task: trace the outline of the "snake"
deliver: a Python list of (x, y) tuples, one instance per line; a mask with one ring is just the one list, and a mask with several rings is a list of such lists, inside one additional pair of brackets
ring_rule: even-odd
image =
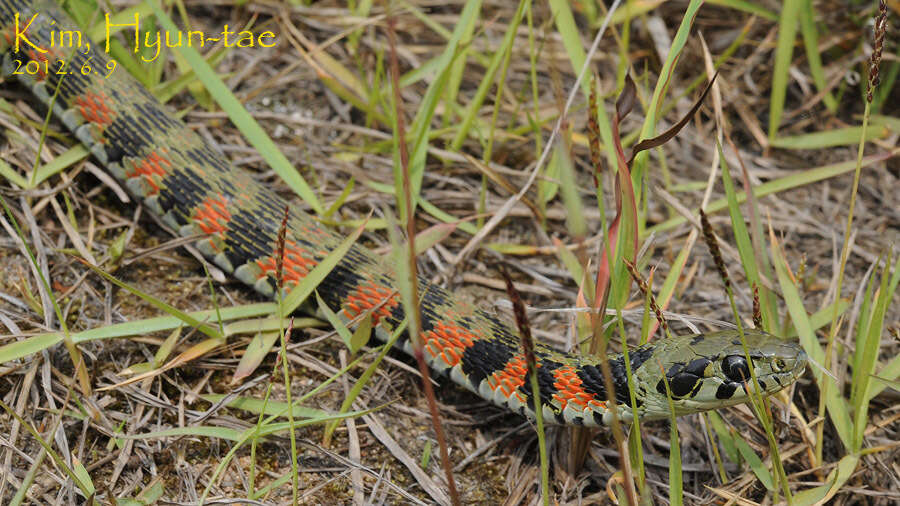
[[(4, 80), (16, 80), (47, 108), (135, 198), (178, 235), (193, 239), (196, 249), (212, 263), (265, 296), (275, 297), (278, 271), (285, 291), (298, 284), (346, 239), (316, 217), (295, 207), (235, 166), (225, 156), (201, 138), (124, 69), (115, 67), (100, 44), (93, 44), (55, 3), (42, 0), (0, 0), (0, 43)], [(533, 418), (537, 409), (548, 423), (597, 427), (610, 424), (614, 416), (626, 421), (663, 419), (747, 402), (752, 394), (772, 395), (793, 383), (804, 370), (808, 359), (800, 345), (756, 329), (728, 330), (660, 339), (619, 354), (604, 357), (562, 352), (537, 342), (532, 349), (538, 389), (528, 380), (529, 362), (517, 330), (496, 314), (461, 298), (419, 276), (418, 285), (422, 353), (431, 368), (493, 403)], [(377, 338), (385, 341), (406, 319), (398, 288), (398, 273), (390, 261), (355, 243), (316, 287), (325, 305), (344, 320), (351, 323), (370, 316)], [(602, 369), (603, 360), (608, 363), (614, 395), (608, 392)], [(412, 341), (404, 335), (401, 347), (412, 354)]]

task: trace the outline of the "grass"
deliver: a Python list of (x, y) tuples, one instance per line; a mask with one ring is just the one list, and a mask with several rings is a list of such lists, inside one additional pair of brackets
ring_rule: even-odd
[[(900, 265), (894, 243), (900, 219), (890, 203), (896, 172), (898, 113), (891, 108), (899, 67), (862, 51), (882, 44), (866, 30), (878, 8), (853, 3), (846, 23), (833, 25), (802, 0), (784, 3), (779, 14), (736, 0), (647, 7), (633, 1), (612, 13), (599, 50), (590, 47), (607, 13), (591, 2), (513, 3), (502, 7), (469, 0), (439, 7), (392, 3), (397, 42), (389, 45), (384, 5), (370, 2), (306, 6), (276, 17), (263, 4), (252, 11), (212, 11), (227, 22), (272, 30), (284, 38), (279, 51), (224, 47), (163, 49), (172, 65), (145, 65), (119, 41), (112, 48), (124, 71), (138, 69), (143, 83), (221, 145), (236, 162), (278, 174), (273, 186), (298, 195), (308, 208), (344, 230), (347, 240), (278, 303), (258, 303), (243, 289), (212, 282), (171, 247), (157, 250), (158, 235), (144, 235), (108, 191), (89, 187), (90, 154), (23, 100), (21, 88), (0, 95), (2, 222), (7, 235), (0, 240), (0, 371), (4, 444), (0, 449), (0, 501), (35, 504), (76, 497), (136, 504), (221, 497), (294, 502), (596, 502), (615, 489), (621, 501), (636, 503), (666, 496), (672, 504), (722, 500), (800, 504), (897, 501), (890, 462), (897, 460), (896, 406), (886, 391), (897, 387)], [(588, 354), (660, 338), (650, 299), (663, 311), (757, 326), (776, 334), (797, 336), (814, 363), (790, 394), (697, 418), (658, 424), (615, 429), (613, 437), (546, 427), (506, 436), (519, 422), (446, 385), (422, 399), (414, 368), (367, 339), (372, 317), (348, 324), (326, 310), (317, 318), (287, 318), (318, 295), (315, 287), (353, 243), (361, 241), (397, 258), (410, 280), (420, 270), (445, 281), (486, 268), (480, 279), (499, 280), (496, 267), (506, 261), (524, 302), (534, 307), (579, 307), (588, 313), (530, 311), (526, 318), (537, 335)], [(642, 152), (629, 167), (625, 150), (678, 122), (714, 68), (721, 73), (709, 96), (675, 140)], [(141, 2), (117, 14), (121, 22), (137, 12), (155, 26), (174, 27), (169, 15), (205, 27), (198, 13)], [(128, 458), (152, 459), (164, 474), (122, 479)], [(90, 1), (73, 3), (92, 34), (101, 33)], [(693, 245), (703, 232), (721, 249), (716, 263)], [(458, 470), (466, 454), (501, 439), (515, 444), (495, 446)], [(409, 309), (421, 297), (414, 282), (398, 286)], [(503, 293), (467, 285), (459, 291), (495, 300)], [(615, 107), (627, 75), (634, 78), (633, 97)], [(658, 19), (668, 27), (666, 42), (644, 28)], [(174, 480), (179, 468), (200, 477), (197, 487)], [(641, 295), (634, 295), (629, 265), (637, 278), (650, 273)], [(857, 87), (835, 77), (853, 70), (865, 76)], [(660, 452), (667, 457), (668, 480), (658, 466)], [(415, 317), (408, 322), (414, 336), (422, 333)], [(836, 45), (830, 36), (862, 42)], [(700, 209), (712, 223), (701, 230)], [(433, 437), (441, 458), (430, 458)]]

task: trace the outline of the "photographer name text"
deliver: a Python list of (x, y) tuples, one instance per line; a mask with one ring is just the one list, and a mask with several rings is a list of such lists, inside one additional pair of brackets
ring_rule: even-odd
[[(150, 63), (159, 57), (161, 48), (194, 47), (204, 48), (208, 45), (220, 43), (227, 48), (234, 47), (247, 48), (262, 47), (267, 48), (276, 46), (275, 34), (271, 30), (258, 33), (247, 30), (232, 30), (226, 23), (221, 31), (210, 33), (200, 30), (178, 31), (173, 33), (166, 31), (141, 31), (141, 19), (139, 13), (134, 13), (134, 23), (112, 23), (108, 12), (105, 16), (105, 52), (109, 53), (112, 34), (119, 30), (134, 29), (134, 36), (131, 40), (134, 53), (141, 53), (140, 60)], [(50, 47), (90, 49), (90, 39), (80, 30), (50, 30)], [(24, 47), (46, 54), (49, 50), (36, 44), (28, 37), (27, 29), (39, 14), (34, 14), (26, 22), (17, 12), (14, 16), (14, 38), (12, 42), (14, 53)]]

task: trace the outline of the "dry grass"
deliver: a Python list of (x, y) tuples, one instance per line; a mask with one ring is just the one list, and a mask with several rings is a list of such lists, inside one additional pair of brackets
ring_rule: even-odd
[[(479, 105), (478, 89), (517, 6), (512, 2), (484, 4), (469, 41), (459, 46), (469, 59), (449, 77), (458, 90), (436, 104), (419, 198), (456, 218), (473, 218), (419, 257), (419, 272), (488, 308), (506, 297), (496, 265), (507, 262), (528, 305), (541, 308), (575, 307), (578, 282), (554, 254), (554, 238), (598, 262), (603, 222), (594, 197), (587, 136), (586, 97), (578, 96), (560, 135), (574, 157), (576, 196), (583, 200), (587, 238), (573, 236), (565, 219), (571, 215), (553, 183), (564, 177), (542, 166), (534, 188), (476, 248), (465, 249), (474, 235), (527, 180), (577, 76), (546, 2), (534, 4), (532, 42), (526, 19), (517, 29), (508, 61), (500, 61), (502, 89), (491, 83)], [(249, 490), (277, 484), (259, 503), (290, 503), (291, 444), (285, 432), (241, 449), (219, 478), (209, 483), (233, 442), (211, 436), (120, 438), (169, 428), (205, 426), (242, 430), (256, 426), (260, 408), (219, 404), (207, 395), (240, 391), (240, 397), (286, 401), (280, 371), (271, 377), (275, 353), (241, 386), (230, 380), (251, 337), (237, 336), (190, 362), (128, 385), (126, 371), (153, 370), (168, 338), (176, 355), (205, 338), (187, 329), (81, 343), (94, 396), (80, 396), (71, 359), (62, 346), (0, 364), (0, 399), (22, 416), (67, 463), (81, 462), (104, 505), (116, 498), (160, 497), (167, 501), (195, 504), (209, 485), (209, 498), (248, 498)], [(803, 50), (794, 50), (781, 125), (774, 143), (767, 135), (778, 23), (715, 4), (702, 7), (663, 100), (661, 132), (689, 109), (699, 90), (685, 91), (705, 69), (700, 32), (714, 58), (736, 43), (717, 78), (725, 129), (739, 149), (722, 148), (736, 181), (743, 163), (753, 186), (794, 176), (801, 182), (758, 198), (766, 230), (770, 225), (791, 270), (804, 307), (812, 314), (833, 301), (858, 135), (844, 134), (841, 145), (798, 136), (858, 126), (865, 101), (856, 77), (870, 51), (865, 22), (874, 13), (870, 6), (824, 1), (815, 9), (828, 93), (820, 93)], [(272, 29), (279, 37), (277, 48), (233, 49), (215, 69), (327, 206), (345, 199), (331, 220), (348, 234), (374, 209), (395, 204), (391, 137), (385, 18), (381, 2), (365, 13), (330, 2), (286, 8), (256, 2), (238, 9), (225, 0), (210, 8), (190, 1), (186, 10), (196, 27), (241, 26), (255, 14), (257, 31)], [(108, 282), (73, 260), (72, 229), (108, 272), (182, 311), (197, 311), (259, 302), (259, 297), (231, 279), (214, 282), (215, 301), (198, 260), (162, 231), (88, 158), (25, 193), (11, 180), (0, 180), (0, 189), (49, 275), (50, 286), (73, 333), (161, 315), (157, 307)], [(298, 428), (299, 499), (306, 503), (430, 502), (448, 500), (434, 435), (413, 361), (394, 351), (375, 370), (352, 409), (383, 408), (339, 425), (326, 448), (321, 424)], [(696, 208), (726, 195), (719, 175), (708, 185), (711, 168), (717, 169), (715, 103), (710, 99), (677, 138), (651, 154), (646, 168), (644, 249), (638, 267), (655, 267), (654, 290), (659, 291), (682, 250), (690, 250), (666, 310), (714, 321), (735, 320), (710, 255), (696, 241)], [(535, 504), (540, 500), (538, 454), (534, 427), (441, 379), (437, 399), (463, 503)], [(882, 268), (867, 271), (900, 242), (900, 187), (897, 35), (889, 27), (879, 92), (883, 94), (866, 155), (887, 154), (863, 166), (841, 294), (847, 301), (833, 359), (845, 362), (856, 346), (847, 330), (863, 309), (857, 301)], [(668, 2), (632, 21), (627, 32), (618, 21), (590, 62), (609, 112), (626, 67), (638, 84), (638, 107), (621, 127), (625, 141), (633, 141), (666, 55), (664, 47), (683, 18), (685, 3)], [(820, 390), (809, 372), (793, 391), (792, 404), (773, 401), (774, 436), (792, 493), (822, 484), (845, 453), (830, 421), (818, 420)], [(900, 405), (896, 391), (888, 387), (870, 403), (860, 461), (833, 498), (839, 504), (897, 504), (900, 485)], [(327, 325), (298, 324), (286, 350), (294, 399), (302, 396), (360, 356), (360, 362), (303, 405), (335, 412), (377, 353), (352, 355)], [(720, 503), (732, 494), (751, 504), (775, 499), (746, 464), (736, 464), (723, 447), (724, 483), (710, 443), (707, 418), (694, 416), (678, 420), (686, 504)], [(6, 503), (33, 472), (26, 503), (82, 503), (68, 477), (16, 418), (0, 413), (0, 502)], [(16, 235), (7, 228), (0, 239), (0, 346), (60, 327)], [(548, 428), (552, 501), (569, 504), (603, 503), (619, 465), (614, 441), (602, 432), (593, 439), (585, 465), (573, 475), (566, 472), (571, 434), (566, 428)], [(400, 71), (404, 74), (441, 55), (464, 7), (461, 1), (395, 6)], [(194, 86), (171, 101), (199, 133), (280, 194), (292, 195), (220, 111), (195, 105), (210, 98)], [(0, 92), (0, 154), (21, 175), (32, 166), (43, 114), (23, 88), (5, 84)], [(648, 499), (662, 503), (668, 497), (668, 429), (659, 423), (641, 427)], [(740, 314), (750, 322), (753, 298), (735, 249), (727, 209), (708, 213), (723, 244)], [(746, 406), (724, 410), (723, 419), (765, 463), (770, 453), (765, 431)], [(529, 315), (536, 337), (563, 348), (573, 344), (568, 313), (534, 312)], [(900, 295), (887, 305), (878, 364), (888, 364), (900, 353)], [(404, 85), (402, 98), (408, 122), (419, 115), (431, 75)], [(588, 47), (602, 16), (576, 1), (581, 47)], [(361, 239), (371, 248), (386, 252), (391, 246), (377, 219)], [(849, 161), (849, 170), (818, 180), (804, 170)], [(72, 140), (48, 139), (42, 162), (65, 151)], [(608, 163), (604, 179), (607, 220), (614, 209)], [(626, 310), (626, 329), (638, 335), (643, 315)], [(419, 230), (441, 221), (421, 206), (417, 213)], [(816, 424), (825, 424), (821, 462), (815, 454)], [(771, 278), (780, 316), (786, 314), (778, 279)], [(829, 309), (817, 329), (823, 344), (828, 333)], [(625, 309), (642, 308), (643, 296), (634, 292)], [(166, 64), (163, 83), (180, 75), (174, 64)], [(344, 68), (356, 81), (325, 79)], [(682, 322), (669, 321), (675, 334), (688, 331)], [(838, 378), (849, 397), (849, 377)], [(349, 194), (341, 196), (351, 179), (357, 182)], [(805, 139), (814, 148), (791, 147)]]

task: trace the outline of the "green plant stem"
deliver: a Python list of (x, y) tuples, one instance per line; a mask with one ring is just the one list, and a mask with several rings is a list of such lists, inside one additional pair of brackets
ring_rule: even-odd
[[(871, 104), (866, 100), (863, 118), (862, 133), (859, 140), (857, 157), (850, 197), (848, 212), (838, 272), (838, 277), (834, 293), (836, 303), (840, 298), (843, 279), (849, 252), (850, 243), (849, 239), (851, 232), (861, 172), (868, 122), (870, 116)], [(838, 329), (838, 304), (834, 304), (826, 349), (825, 361), (823, 366), (828, 367), (833, 351), (833, 345)], [(818, 424), (815, 452), (817, 466), (822, 464), (823, 455), (824, 424)], [(831, 381), (823, 374), (819, 407), (819, 417), (825, 416), (825, 401)], [(847, 449), (855, 452), (861, 448), (861, 440), (853, 439), (853, 448)], [(853, 434), (860, 433), (854, 429)]]
[[(545, 506), (549, 506), (549, 464), (546, 446), (546, 442), (542, 412), (540, 408), (536, 403), (534, 412), (536, 424), (540, 461), (541, 477), (541, 490), (542, 502)], [(540, 389), (538, 379), (537, 369), (535, 367), (530, 374), (530, 381), (532, 390), (534, 394), (534, 399), (540, 399)]]
[[(287, 413), (288, 417), (291, 448), (291, 473), (292, 495), (292, 504), (295, 506), (299, 503), (299, 472), (297, 456), (297, 451), (296, 432), (293, 411), (293, 409), (288, 409)], [(282, 363), (283, 375), (286, 393), (286, 404), (293, 407), (291, 388), (291, 377), (287, 357), (287, 343), (288, 337), (293, 327), (293, 317), (287, 328), (287, 330), (281, 333), (280, 359)], [(281, 293), (278, 298), (281, 299)]]

